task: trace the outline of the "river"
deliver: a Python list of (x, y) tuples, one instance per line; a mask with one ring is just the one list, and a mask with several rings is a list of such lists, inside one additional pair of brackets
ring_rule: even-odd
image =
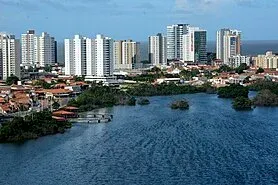
[[(150, 98), (151, 104), (147, 106), (137, 106), (133, 107), (121, 106), (96, 111), (101, 113), (105, 112), (114, 115), (113, 121), (109, 123), (95, 124), (79, 123), (64, 134), (43, 137), (36, 140), (28, 141), (23, 144), (0, 144), (0, 185), (7, 185), (89, 185), (93, 184), (124, 185), (150, 184), (155, 185), (188, 185), (209, 184), (213, 185), (234, 184), (278, 184), (278, 108), (260, 108), (247, 112), (238, 112), (232, 109), (231, 100), (223, 99), (218, 99), (216, 95), (198, 94), (185, 95)], [(190, 109), (186, 111), (174, 110), (169, 109), (170, 102), (186, 97), (190, 104)]]

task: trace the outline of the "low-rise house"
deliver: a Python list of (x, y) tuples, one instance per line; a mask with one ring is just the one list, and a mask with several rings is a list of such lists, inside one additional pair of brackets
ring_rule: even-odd
[(157, 79), (155, 83), (159, 84), (166, 83), (180, 83), (181, 82), (181, 78), (159, 78), (161, 79)]
[(76, 95), (81, 93), (82, 89), (81, 90), (81, 86), (77, 85), (71, 85), (73, 86), (68, 86), (64, 87), (64, 89), (69, 90), (73, 93), (72, 94)]
[(40, 91), (36, 91), (36, 93), (40, 94), (44, 93), (42, 94), (45, 94), (45, 98), (52, 97), (59, 98), (64, 97), (68, 97), (72, 95), (72, 91), (67, 89), (44, 89)]
[(12, 113), (13, 112), (10, 104), (8, 103), (0, 105), (0, 114), (5, 114)]
[(232, 84), (243, 84), (244, 81), (246, 77), (237, 75), (236, 75), (229, 77), (229, 83)]

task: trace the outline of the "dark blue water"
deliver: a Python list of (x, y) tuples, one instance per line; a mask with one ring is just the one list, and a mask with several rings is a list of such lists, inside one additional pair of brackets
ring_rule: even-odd
[[(8, 144), (0, 145), (0, 185), (33, 185), (41, 184), (54, 185), (99, 184), (116, 185), (151, 184), (156, 185), (165, 184), (169, 185), (184, 184), (209, 184), (213, 185), (224, 184), (278, 184), (278, 108), (258, 108), (250, 112), (237, 112), (231, 109), (231, 100), (219, 99), (214, 95), (197, 94), (168, 97), (150, 97), (151, 105), (143, 107), (139, 106), (133, 107), (117, 107), (99, 110), (101, 112), (108, 112), (114, 114), (114, 120), (108, 124), (77, 124), (69, 131), (62, 135), (48, 136), (19, 145)], [(172, 100), (177, 100), (185, 97), (190, 101), (190, 110), (186, 111), (171, 110), (168, 106)]]

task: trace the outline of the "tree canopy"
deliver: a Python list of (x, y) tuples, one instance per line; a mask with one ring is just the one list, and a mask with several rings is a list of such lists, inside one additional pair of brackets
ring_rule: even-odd
[(9, 85), (16, 84), (19, 80), (20, 79), (16, 76), (12, 75), (6, 79), (6, 84)]
[(233, 108), (236, 110), (252, 110), (252, 102), (249, 98), (243, 97), (238, 97), (234, 99), (233, 104)]
[(256, 74), (264, 73), (264, 69), (262, 68), (258, 68), (256, 72)]
[(241, 97), (245, 97), (247, 98), (249, 93), (249, 89), (248, 88), (238, 84), (231, 84), (230, 86), (222, 87), (221, 86), (218, 90), (218, 96), (221, 98), (232, 98)]

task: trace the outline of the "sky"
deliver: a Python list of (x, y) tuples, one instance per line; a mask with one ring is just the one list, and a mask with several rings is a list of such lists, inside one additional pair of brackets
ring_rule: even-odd
[(95, 35), (100, 33), (115, 39), (132, 39), (138, 41), (146, 41), (148, 36), (160, 33), (166, 33), (166, 26), (171, 24), (186, 23), (191, 25), (200, 27), (207, 30), (208, 40), (215, 40), (216, 36), (216, 31), (222, 28), (229, 28), (241, 30), (243, 34), (243, 40), (278, 40), (278, 27), (277, 20), (278, 14), (277, 10), (278, 4), (278, 0), (0, 0), (0, 32), (5, 32), (14, 34), (18, 37), (29, 29), (35, 29), (38, 34), (44, 31), (48, 32), (59, 41), (72, 37), (76, 34), (80, 34), (87, 37), (95, 37)]

